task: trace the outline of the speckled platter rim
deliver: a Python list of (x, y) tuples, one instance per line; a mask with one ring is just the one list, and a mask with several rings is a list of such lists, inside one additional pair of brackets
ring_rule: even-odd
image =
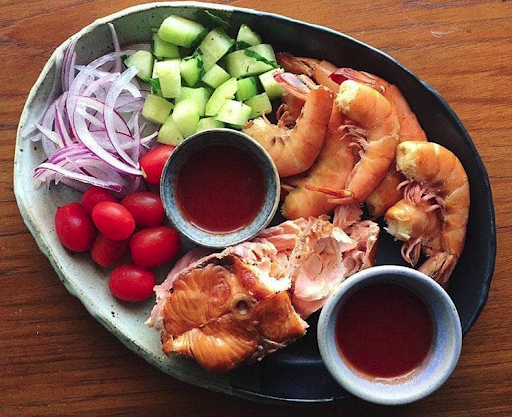
[[(262, 402), (301, 403), (316, 403), (333, 401), (345, 397), (315, 399), (311, 400), (275, 397), (258, 393), (232, 388), (227, 378), (198, 379), (186, 373), (175, 373), (163, 365), (159, 358), (152, 356), (150, 352), (142, 350), (135, 340), (129, 338), (117, 328), (107, 315), (98, 314), (95, 308), (94, 300), (86, 297), (68, 281), (65, 270), (54, 258), (54, 251), (45, 236), (38, 232), (24, 196), (23, 184), (17, 181), (20, 176), (21, 168), (19, 163), (21, 156), (20, 152), (22, 139), (21, 134), (23, 128), (27, 122), (28, 111), (35, 97), (38, 90), (52, 67), (72, 40), (83, 36), (96, 28), (109, 22), (127, 15), (154, 8), (204, 8), (228, 12), (236, 11), (247, 14), (259, 16), (263, 18), (268, 17), (276, 18), (282, 21), (301, 25), (313, 29), (326, 32), (349, 40), (382, 56), (402, 69), (433, 96), (462, 132), (469, 138), (467, 132), (455, 113), (437, 91), (416, 76), (393, 58), (379, 50), (337, 31), (318, 25), (307, 23), (272, 13), (262, 12), (250, 9), (206, 3), (184, 1), (186, 2), (172, 2), (150, 3), (134, 6), (98, 19), (69, 38), (56, 49), (47, 62), (29, 94), (21, 115), (17, 133), (14, 164), (14, 190), (18, 206), (24, 221), (43, 254), (47, 257), (63, 283), (71, 294), (79, 298), (90, 314), (130, 349), (163, 371), (182, 381), (215, 391), (238, 396)], [(491, 198), (488, 209), (492, 218), (490, 242), (490, 251), (492, 260), (496, 258), (496, 231), (494, 211), (488, 176), (482, 161), (472, 141), (468, 140), (467, 144), (475, 156), (475, 160)], [(466, 332), (477, 319), (486, 302), (494, 268), (494, 263), (487, 268), (488, 273), (479, 301), (479, 305), (471, 319)]]

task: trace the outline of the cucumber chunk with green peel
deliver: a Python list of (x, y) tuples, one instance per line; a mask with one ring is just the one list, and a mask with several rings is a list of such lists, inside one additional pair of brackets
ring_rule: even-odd
[(233, 100), (225, 100), (219, 112), (215, 118), (220, 121), (232, 125), (244, 126), (248, 122), (251, 112), (251, 108), (247, 105), (241, 102)]
[(252, 119), (260, 116), (264, 114), (272, 113), (272, 106), (268, 96), (266, 93), (264, 93), (254, 96), (244, 103), (251, 108), (251, 112), (249, 118)]
[(275, 69), (259, 75), (259, 79), (262, 85), (265, 92), (268, 96), (271, 101), (282, 96), (285, 91), (283, 87), (275, 80), (274, 75), (278, 73), (283, 73), (285, 69)]
[(210, 70), (228, 51), (234, 43), (235, 41), (228, 36), (222, 28), (215, 28), (207, 34), (196, 50), (195, 54), (200, 54), (202, 57), (205, 71)]
[(226, 125), (222, 122), (217, 120), (213, 117), (208, 117), (210, 118), (204, 118), (200, 119), (195, 133), (205, 130), (217, 128), (222, 128)]
[(201, 80), (206, 84), (213, 88), (218, 88), (222, 84), (231, 78), (229, 74), (221, 67), (219, 65), (215, 64), (204, 74)]
[(178, 46), (172, 43), (164, 41), (159, 37), (156, 32), (153, 36), (153, 46), (152, 44), (153, 51), (153, 55), (159, 59), (173, 59), (180, 58), (180, 55)]
[(164, 20), (158, 31), (158, 35), (162, 40), (184, 47), (190, 47), (200, 33), (205, 30), (204, 26), (198, 23), (175, 15), (171, 15)]
[(194, 88), (186, 87), (182, 87), (180, 96), (175, 99), (176, 104), (182, 101), (187, 100), (191, 100), (195, 102), (198, 108), (199, 114), (202, 118), (205, 114), (206, 105), (209, 99), (212, 94), (212, 90), (208, 88), (204, 87)]
[(248, 25), (244, 24), (243, 23), (240, 27), (236, 40), (238, 42), (243, 42), (251, 46), (257, 45), (262, 43), (262, 39), (258, 34), (251, 30), (251, 29)]
[(175, 98), (179, 96), (181, 92), (180, 59), (172, 59), (174, 60), (158, 61), (155, 64), (154, 75), (159, 79), (162, 93), (162, 96), (166, 98)]
[(213, 93), (206, 105), (205, 114), (207, 116), (216, 116), (224, 103), (226, 99), (233, 99), (237, 90), (237, 80), (234, 78), (232, 78), (227, 81), (218, 87)]
[(180, 102), (176, 104), (171, 116), (178, 129), (182, 136), (186, 138), (191, 135), (196, 131), (199, 121), (199, 111), (196, 103), (192, 100), (188, 99)]
[(170, 113), (173, 106), (170, 102), (161, 97), (152, 94), (148, 94), (145, 100), (142, 111), (142, 115), (149, 121), (159, 124), (163, 124), (169, 116)]
[(153, 63), (154, 59), (152, 54), (148, 51), (141, 50), (136, 52), (123, 61), (128, 68), (131, 67), (136, 67), (138, 70), (137, 76), (142, 79), (151, 78), (153, 69)]
[(158, 134), (157, 141), (164, 144), (171, 145), (177, 145), (185, 139), (179, 130), (173, 118), (169, 116), (161, 127)]
[[(239, 78), (260, 74), (268, 71), (276, 67), (277, 65), (274, 52), (272, 46), (267, 44), (259, 44), (246, 49), (233, 52), (226, 56), (226, 67), (227, 71), (232, 77)], [(251, 52), (256, 54), (254, 56), (261, 57), (259, 61), (256, 57), (251, 56)], [(262, 61), (263, 58), (266, 62)]]
[(180, 64), (180, 71), (182, 77), (190, 87), (194, 87), (204, 74), (203, 61), (202, 57), (199, 55), (194, 55), (196, 56), (187, 57), (182, 60)]
[(237, 90), (235, 96), (236, 100), (241, 101), (245, 101), (259, 93), (259, 82), (258, 77), (254, 76), (250, 76), (252, 77), (245, 78), (237, 81)]

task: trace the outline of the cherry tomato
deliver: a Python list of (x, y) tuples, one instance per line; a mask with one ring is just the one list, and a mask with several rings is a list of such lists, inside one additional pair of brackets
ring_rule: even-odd
[(154, 267), (170, 261), (179, 253), (180, 237), (177, 231), (167, 226), (158, 226), (141, 230), (134, 234), (130, 241), (130, 246), (133, 262), (138, 265), (146, 267)]
[(92, 259), (98, 264), (103, 267), (108, 267), (120, 262), (124, 255), (128, 251), (129, 241), (127, 240), (118, 241), (112, 240), (100, 234), (94, 242), (91, 252)]
[(146, 180), (150, 184), (160, 184), (161, 176), (166, 162), (173, 151), (175, 147), (170, 145), (159, 145), (151, 150), (141, 158), (139, 162)]
[(102, 188), (92, 186), (83, 195), (81, 200), (84, 207), (85, 207), (89, 214), (91, 214), (94, 206), (101, 202), (117, 202), (116, 198), (107, 190)]
[(155, 282), (155, 277), (153, 273), (147, 269), (133, 264), (125, 264), (116, 268), (111, 272), (109, 282), (109, 287), (112, 294), (116, 297), (124, 301), (131, 302), (136, 302), (144, 300), (148, 298), (152, 295)]
[(109, 202), (100, 202), (92, 209), (92, 218), (99, 231), (107, 238), (118, 241), (128, 239), (135, 229), (135, 222), (133, 217), (127, 209), (119, 203)]
[(137, 225), (141, 227), (147, 227), (156, 226), (162, 223), (165, 217), (164, 208), (159, 195), (151, 192), (134, 192), (123, 199), (121, 203), (133, 216)]
[(72, 203), (63, 206), (58, 209), (55, 216), (55, 224), (57, 234), (62, 244), (69, 250), (77, 252), (83, 252), (89, 250), (94, 241), (95, 235), (95, 230), (94, 225), (89, 216), (85, 208), (80, 203)]

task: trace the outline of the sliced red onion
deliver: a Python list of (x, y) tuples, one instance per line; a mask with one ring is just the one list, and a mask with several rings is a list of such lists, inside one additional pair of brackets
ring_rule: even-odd
[[(121, 50), (120, 45), (118, 39), (117, 33), (113, 24), (112, 23), (108, 23), (112, 36), (113, 43), (115, 52), (120, 52)], [(118, 56), (116, 59), (115, 71), (120, 73), (122, 69), (122, 65), (121, 56)]]
[(62, 143), (66, 146), (73, 144), (73, 141), (70, 136), (64, 121), (63, 114), (65, 105), (65, 101), (67, 96), (67, 91), (61, 97), (56, 100), (55, 111), (55, 127), (58, 134), (62, 140)]
[(79, 71), (80, 72), (85, 72), (89, 75), (93, 76), (97, 78), (100, 78), (108, 76), (119, 76), (121, 72), (111, 72), (100, 69), (91, 69), (87, 67), (89, 66), (83, 65), (75, 65), (75, 69)]
[(76, 59), (75, 46), (76, 48), (76, 40), (72, 40), (66, 49), (63, 58), (61, 65), (61, 85), (63, 92), (67, 91), (74, 79), (75, 72), (74, 68), (74, 64)]
[(78, 113), (86, 119), (89, 124), (88, 125), (89, 129), (92, 125), (93, 126), (97, 129), (103, 129), (104, 127), (104, 122), (97, 117), (93, 115), (88, 113), (87, 110), (79, 106), (76, 110), (77, 114)]
[(36, 127), (41, 133), (43, 135), (49, 140), (55, 144), (60, 149), (63, 145), (61, 139), (61, 138), (58, 133), (51, 130), (39, 124), (36, 124)]
[[(108, 135), (106, 130), (91, 130), (90, 132), (100, 145), (107, 150), (111, 152), (115, 152), (115, 150), (111, 143)], [(134, 138), (124, 133), (118, 131), (117, 135), (120, 140), (121, 147), (125, 150), (129, 150), (134, 148)]]
[(48, 160), (49, 163), (59, 164), (67, 158), (75, 158), (75, 157), (91, 155), (94, 157), (96, 157), (89, 149), (84, 146), (80, 144), (73, 144), (73, 145), (63, 148), (58, 151), (51, 156)]
[(87, 65), (76, 65), (75, 40), (69, 44), (63, 55), (60, 76), (61, 86), (64, 93), (47, 108), (39, 124), (24, 130), (30, 134), (37, 132), (36, 138), (42, 141), (43, 149), (49, 159), (35, 169), (34, 179), (45, 182), (49, 185), (51, 181), (60, 182), (82, 191), (93, 185), (124, 193), (137, 189), (141, 183), (142, 173), (138, 168), (138, 160), (145, 151), (142, 146), (147, 146), (156, 137), (157, 131), (142, 138), (139, 120), (146, 93), (142, 94), (135, 76), (137, 71), (132, 67), (122, 73), (122, 56), (134, 54), (133, 50), (122, 51), (113, 25), (109, 24), (115, 51), (98, 58)]
[[(83, 105), (84, 109), (89, 108), (95, 110), (102, 115), (104, 111), (104, 104), (94, 99), (87, 97), (79, 97), (78, 100), (79, 104)], [(131, 136), (131, 132), (125, 120), (114, 110), (114, 122), (116, 130)], [(104, 128), (104, 122), (103, 125)]]
[(57, 165), (49, 163), (42, 163), (35, 169), (35, 173), (34, 178), (40, 180), (46, 180), (52, 172), (60, 174), (67, 178), (103, 188), (118, 192), (121, 191), (122, 187), (120, 184), (115, 183), (101, 180), (94, 177), (81, 174), (72, 171), (61, 167)]
[(142, 176), (142, 172), (138, 169), (123, 162), (118, 159), (99, 145), (89, 131), (86, 124), (85, 118), (75, 113), (73, 117), (75, 134), (81, 143), (87, 147), (100, 158), (112, 167), (122, 173), (138, 176)]
[(142, 111), (138, 111), (135, 113), (134, 124), (134, 129), (133, 127), (134, 135), (133, 133), (134, 142), (133, 146), (131, 149), (131, 157), (134, 161), (138, 161), (140, 157), (141, 143), (141, 137), (139, 127), (139, 119), (141, 112)]
[[(88, 71), (81, 71), (76, 77), (73, 82), (69, 89), (67, 101), (66, 103), (68, 115), (72, 115), (76, 106), (76, 101), (86, 87), (86, 83), (91, 76), (90, 76)], [(106, 63), (110, 62), (123, 55), (131, 55), (136, 51), (129, 50), (123, 51), (110, 53), (103, 56), (93, 61), (85, 67), (89, 70), (93, 70), (97, 69)]]
[[(117, 152), (121, 157), (124, 160), (129, 164), (137, 168), (139, 167), (138, 158), (135, 160), (131, 159), (121, 146), (119, 139), (117, 136), (116, 127), (114, 121), (114, 109), (116, 101), (121, 92), (129, 85), (132, 78), (137, 74), (138, 71), (136, 67), (131, 67), (121, 75), (114, 83), (108, 93), (105, 102), (104, 113), (104, 117), (106, 129), (111, 142)], [(135, 141), (134, 145), (137, 149), (139, 146), (139, 141)], [(140, 98), (140, 92), (136, 89), (136, 93)]]

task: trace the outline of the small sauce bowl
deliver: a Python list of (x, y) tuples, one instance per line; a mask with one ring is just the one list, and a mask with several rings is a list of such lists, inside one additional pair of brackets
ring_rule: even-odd
[[(330, 374), (342, 387), (352, 394), (370, 402), (387, 405), (406, 404), (420, 399), (432, 393), (444, 383), (454, 370), (460, 355), (462, 343), (462, 333), (460, 321), (457, 311), (451, 299), (442, 287), (426, 275), (413, 269), (400, 266), (377, 266), (362, 271), (347, 279), (340, 288), (328, 301), (323, 308), (318, 323), (318, 342), (321, 356)], [(379, 378), (363, 373), (352, 365), (343, 355), (338, 345), (336, 334), (337, 320), (343, 308), (351, 297), (365, 287), (380, 284), (394, 284), (404, 287), (420, 299), (430, 314), (432, 326), (432, 340), (430, 349), (421, 364), (412, 372), (392, 378)]]
[[(171, 155), (164, 168), (160, 186), (160, 193), (167, 217), (178, 231), (193, 242), (199, 245), (214, 248), (222, 248), (240, 243), (255, 236), (270, 223), (277, 210), (280, 197), (280, 181), (276, 167), (271, 157), (261, 145), (245, 134), (235, 130), (221, 128), (202, 131), (191, 136), (178, 145)], [(177, 197), (177, 182), (180, 170), (193, 154), (212, 146), (230, 146), (243, 151), (251, 157), (261, 171), (266, 188), (261, 209), (249, 223), (234, 231), (222, 232), (209, 231), (194, 224), (182, 210)]]

